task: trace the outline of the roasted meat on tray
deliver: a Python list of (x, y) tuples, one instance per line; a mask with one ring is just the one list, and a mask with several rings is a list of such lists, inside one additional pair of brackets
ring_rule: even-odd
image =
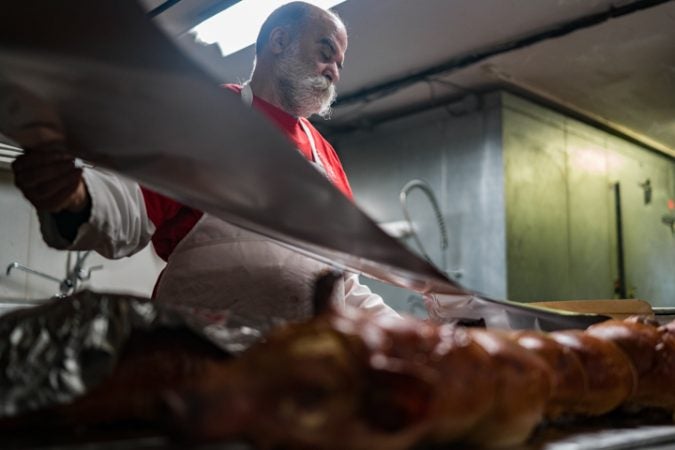
[[(673, 413), (675, 403), (670, 395), (648, 397), (638, 394), (656, 384), (670, 393), (675, 374), (672, 365), (675, 349), (664, 344), (673, 337), (664, 327), (648, 326), (660, 337), (642, 350), (646, 358), (663, 360), (648, 372), (637, 369), (633, 360), (614, 339), (597, 337), (598, 330), (546, 333), (504, 331), (437, 326), (409, 318), (399, 320), (371, 318), (360, 311), (328, 312), (307, 323), (290, 326), (276, 332), (231, 364), (234, 382), (215, 382), (172, 396), (175, 425), (183, 435), (196, 439), (218, 440), (234, 436), (245, 437), (261, 447), (349, 449), (374, 448), (410, 448), (413, 444), (464, 442), (486, 447), (507, 447), (525, 442), (536, 427), (550, 420), (593, 417), (627, 407), (658, 407)], [(643, 336), (634, 330), (627, 341), (643, 341)], [(611, 321), (606, 326), (617, 326), (624, 323)], [(628, 330), (636, 328), (626, 321)]]
[[(61, 433), (70, 428), (136, 420), (158, 427), (177, 439), (195, 442), (245, 440), (260, 448), (333, 449), (403, 449), (426, 443), (470, 443), (486, 447), (507, 447), (525, 442), (537, 427), (558, 419), (600, 415), (622, 408), (659, 408), (672, 413), (675, 408), (675, 325), (660, 326), (643, 319), (604, 322), (583, 331), (538, 332), (534, 331), (501, 331), (430, 324), (413, 318), (379, 319), (357, 310), (336, 310), (317, 301), (317, 315), (308, 322), (283, 325), (235, 358), (207, 339), (193, 326), (144, 325), (131, 329), (123, 341), (110, 374), (72, 399), (13, 412), (4, 396), (2, 427), (5, 431), (25, 429), (32, 431), (57, 422)], [(7, 362), (7, 346), (0, 357)], [(0, 319), (0, 332), (8, 331)], [(1, 388), (10, 394), (12, 385)], [(21, 405), (36, 405), (25, 400)]]

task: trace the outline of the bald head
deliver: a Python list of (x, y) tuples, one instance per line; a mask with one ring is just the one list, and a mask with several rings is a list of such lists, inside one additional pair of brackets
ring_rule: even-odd
[(333, 20), (335, 24), (344, 29), (344, 25), (340, 19), (335, 13), (301, 1), (296, 1), (284, 5), (278, 8), (271, 13), (262, 25), (256, 40), (256, 54), (260, 55), (266, 46), (274, 29), (280, 27), (286, 29), (289, 34), (296, 39), (303, 28), (313, 21), (324, 19)]

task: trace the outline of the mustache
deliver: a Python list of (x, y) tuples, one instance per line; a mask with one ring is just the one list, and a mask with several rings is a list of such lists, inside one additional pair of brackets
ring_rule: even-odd
[(333, 88), (334, 86), (333, 82), (324, 76), (312, 76), (305, 79), (307, 86), (315, 89), (324, 91)]
[(337, 95), (334, 82), (328, 77), (314, 73), (313, 65), (305, 62), (298, 57), (298, 49), (290, 49), (288, 53), (280, 59), (275, 69), (275, 73), (282, 97), (281, 101), (286, 111), (298, 116), (309, 117), (315, 114), (328, 119), (331, 114), (331, 106)]

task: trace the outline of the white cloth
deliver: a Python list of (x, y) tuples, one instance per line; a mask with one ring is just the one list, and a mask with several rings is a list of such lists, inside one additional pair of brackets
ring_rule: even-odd
[[(259, 234), (253, 233), (206, 214), (181, 241), (171, 255), (158, 286), (157, 302), (217, 310), (226, 310), (237, 318), (238, 322), (265, 331), (278, 320), (297, 321), (311, 317), (313, 312), (312, 301), (316, 279), (323, 273), (330, 270), (329, 266), (315, 259), (307, 257)], [(354, 306), (367, 309), (376, 314), (390, 314), (395, 313), (365, 286), (360, 284), (356, 274), (350, 274), (337, 284), (332, 301), (338, 306), (345, 307), (347, 300)]]

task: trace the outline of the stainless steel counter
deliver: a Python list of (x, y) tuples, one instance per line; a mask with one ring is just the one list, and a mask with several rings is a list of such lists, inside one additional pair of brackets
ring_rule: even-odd
[(652, 307), (657, 320), (661, 323), (666, 323), (675, 320), (675, 307)]
[[(586, 421), (581, 421), (559, 426), (548, 426), (540, 428), (532, 437), (528, 443), (506, 450), (627, 450), (636, 449), (663, 450), (675, 448), (675, 424), (639, 425), (637, 419), (614, 419), (600, 418)], [(10, 444), (6, 448), (23, 449), (102, 450), (151, 449), (166, 449), (189, 448), (197, 450), (256, 450), (251, 446), (242, 442), (224, 442), (199, 445), (189, 445), (172, 441), (169, 437), (148, 431), (110, 430), (100, 433), (79, 432), (75, 435), (62, 434), (52, 437), (42, 435), (38, 438), (12, 440), (3, 439), (3, 444)], [(463, 449), (461, 444), (438, 445), (428, 450)], [(418, 447), (418, 450), (425, 450), (426, 447)], [(606, 426), (608, 422), (616, 425)]]
[(14, 310), (22, 308), (33, 307), (43, 303), (44, 301), (31, 300), (11, 299), (0, 299), (0, 316)]
[[(525, 446), (522, 450), (607, 450), (642, 449), (649, 448), (662, 450), (675, 448), (675, 425), (648, 425), (631, 428), (606, 428), (598, 430), (576, 431), (570, 430), (566, 432), (555, 429), (545, 433), (540, 443), (535, 436), (535, 443)], [(553, 437), (557, 432), (561, 435)]]

